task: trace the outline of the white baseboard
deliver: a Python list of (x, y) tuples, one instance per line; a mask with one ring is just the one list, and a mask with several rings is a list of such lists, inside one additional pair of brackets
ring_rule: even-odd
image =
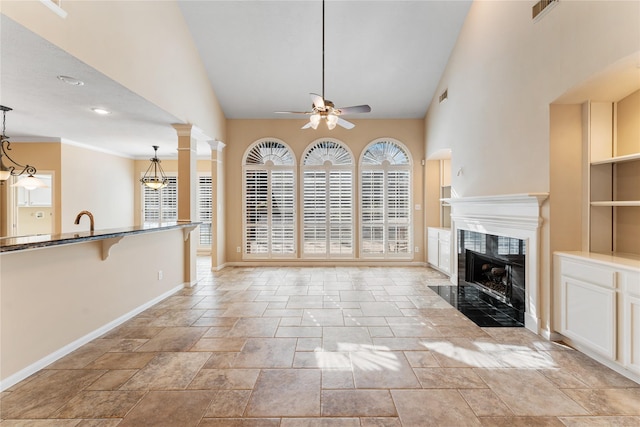
[(70, 343), (4, 379), (0, 381), (0, 392), (5, 390), (77, 349), (82, 346), (99, 337), (168, 297), (183, 289), (183, 285), (179, 285), (142, 305), (95, 330)]
[(215, 271), (219, 271), (225, 268), (230, 265), (228, 263), (224, 263), (222, 264), (211, 268), (213, 269), (210, 270)]
[(589, 348), (574, 341), (562, 335), (555, 333), (557, 336), (562, 338), (562, 341), (571, 347), (602, 364), (640, 385), (640, 375), (630, 371), (620, 364), (605, 357), (593, 351)]
[(226, 267), (315, 267), (405, 267), (427, 267), (426, 262), (414, 261), (398, 261), (376, 260), (359, 261), (353, 260), (308, 260), (273, 260), (267, 261), (251, 260), (225, 263), (222, 267), (218, 267), (218, 269)]

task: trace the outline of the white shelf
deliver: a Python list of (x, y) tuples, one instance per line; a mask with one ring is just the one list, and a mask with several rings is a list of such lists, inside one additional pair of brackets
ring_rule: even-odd
[(640, 160), (640, 153), (636, 153), (628, 155), (620, 156), (619, 156), (591, 162), (591, 165), (611, 164), (616, 163), (620, 163), (629, 161)]
[(594, 206), (617, 207), (623, 207), (636, 206), (640, 206), (640, 201), (592, 201), (590, 206)]

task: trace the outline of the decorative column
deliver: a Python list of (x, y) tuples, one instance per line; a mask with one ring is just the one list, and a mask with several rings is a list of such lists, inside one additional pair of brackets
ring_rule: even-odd
[(224, 263), (224, 250), (226, 237), (224, 231), (224, 226), (225, 222), (223, 205), (224, 197), (224, 182), (223, 178), (224, 174), (223, 155), (222, 151), (226, 145), (221, 141), (217, 140), (207, 141), (211, 149), (211, 166), (212, 188), (212, 223), (211, 227), (212, 233), (211, 260), (212, 270), (216, 271), (220, 269)]
[[(192, 222), (197, 221), (196, 196), (197, 186), (197, 169), (196, 162), (197, 156), (196, 139), (192, 136), (193, 129), (193, 125), (189, 124), (174, 124), (178, 137), (178, 222)], [(196, 261), (197, 249), (197, 243), (193, 233), (189, 233), (184, 242), (184, 287), (192, 287), (197, 281)]]

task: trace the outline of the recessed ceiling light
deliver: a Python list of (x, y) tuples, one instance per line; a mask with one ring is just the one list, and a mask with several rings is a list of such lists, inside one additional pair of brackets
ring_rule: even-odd
[(62, 75), (58, 75), (57, 78), (62, 81), (70, 85), (76, 86), (80, 86), (84, 85), (84, 82), (75, 78), (67, 76)]
[(107, 115), (111, 113), (110, 111), (100, 108), (92, 108), (92, 112), (93, 111), (98, 114), (103, 115)]

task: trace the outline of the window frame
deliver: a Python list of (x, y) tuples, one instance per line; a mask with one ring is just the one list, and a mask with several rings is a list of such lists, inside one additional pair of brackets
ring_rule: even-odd
[[(356, 170), (355, 157), (349, 146), (343, 141), (333, 138), (320, 138), (311, 142), (305, 149), (302, 154), (300, 170), (300, 201), (301, 205), (299, 222), (300, 226), (300, 237), (301, 257), (305, 259), (319, 259), (323, 260), (340, 259), (356, 259), (356, 253), (357, 232), (356, 223)], [(305, 181), (305, 172), (310, 171), (323, 171), (325, 182), (325, 233), (326, 245), (324, 254), (314, 253), (305, 252), (305, 233), (308, 222), (305, 222), (305, 206), (306, 202)], [(331, 248), (331, 198), (329, 189), (331, 184), (330, 177), (330, 171), (346, 171), (350, 172), (351, 181), (349, 188), (351, 211), (349, 216), (350, 232), (351, 237), (350, 240), (351, 249), (350, 253), (332, 253)], [(335, 164), (328, 159), (321, 165), (317, 164), (313, 166), (305, 163), (312, 149), (313, 149), (323, 142), (328, 142), (336, 144), (346, 152), (349, 157), (350, 164)]]
[[(211, 217), (208, 221), (202, 220), (202, 214), (201, 203), (202, 199), (201, 186), (201, 178), (209, 178), (211, 181), (211, 190), (213, 190), (214, 181), (210, 172), (197, 172), (197, 179), (196, 203), (197, 213), (197, 220), (202, 223), (198, 228), (198, 251), (203, 253), (206, 252), (210, 252), (213, 244), (214, 235), (212, 227), (213, 221), (213, 217), (216, 212), (215, 206), (213, 206), (213, 195), (212, 191), (210, 192), (211, 208), (210, 207)], [(210, 244), (202, 243), (202, 235), (203, 225), (205, 225), (209, 223), (210, 237)]]
[[(367, 144), (361, 152), (358, 164), (358, 210), (359, 214), (358, 221), (358, 232), (359, 258), (364, 260), (369, 259), (396, 259), (409, 260), (414, 258), (413, 244), (414, 240), (413, 215), (413, 162), (410, 150), (399, 140), (392, 138), (378, 138)], [(408, 171), (407, 204), (407, 252), (390, 252), (389, 247), (390, 235), (389, 198), (389, 173), (395, 171)], [(368, 171), (382, 171), (383, 209), (383, 219), (379, 224), (383, 231), (382, 240), (383, 253), (377, 253), (365, 252), (365, 224), (364, 189), (365, 179), (364, 174)], [(403, 151), (407, 160), (407, 164), (393, 164), (387, 160), (379, 164), (365, 164), (364, 160), (368, 151), (376, 145), (384, 142), (393, 144)]]
[[(242, 157), (242, 224), (243, 228), (242, 235), (242, 260), (296, 259), (298, 255), (298, 201), (297, 192), (298, 184), (296, 171), (297, 167), (295, 153), (288, 144), (277, 138), (262, 138), (249, 145)], [(247, 187), (248, 171), (266, 171), (266, 183), (267, 187), (266, 194), (272, 196), (267, 198), (267, 222), (266, 229), (267, 251), (255, 253), (248, 252), (249, 238), (248, 234), (249, 226), (248, 220)], [(273, 215), (273, 174), (280, 171), (291, 172), (291, 194), (286, 195), (291, 198), (291, 222), (290, 226), (292, 231), (291, 252), (280, 252), (274, 251), (273, 235), (274, 231)], [(291, 164), (275, 165), (271, 159), (262, 164), (247, 163), (248, 157), (257, 146), (270, 142), (280, 144), (286, 149), (291, 160)]]
[[(174, 180), (175, 184), (175, 206), (176, 218), (172, 220), (163, 219), (163, 211), (162, 194), (166, 187), (156, 190), (150, 189), (144, 185), (142, 185), (141, 196), (141, 223), (144, 225), (158, 224), (168, 222), (176, 222), (178, 213), (178, 174), (174, 172), (166, 173), (167, 178), (170, 180)], [(146, 218), (147, 207), (146, 206), (146, 191), (155, 191), (159, 192), (160, 196), (160, 202), (158, 220), (156, 221), (147, 221)], [(145, 174), (141, 173), (141, 178)]]

